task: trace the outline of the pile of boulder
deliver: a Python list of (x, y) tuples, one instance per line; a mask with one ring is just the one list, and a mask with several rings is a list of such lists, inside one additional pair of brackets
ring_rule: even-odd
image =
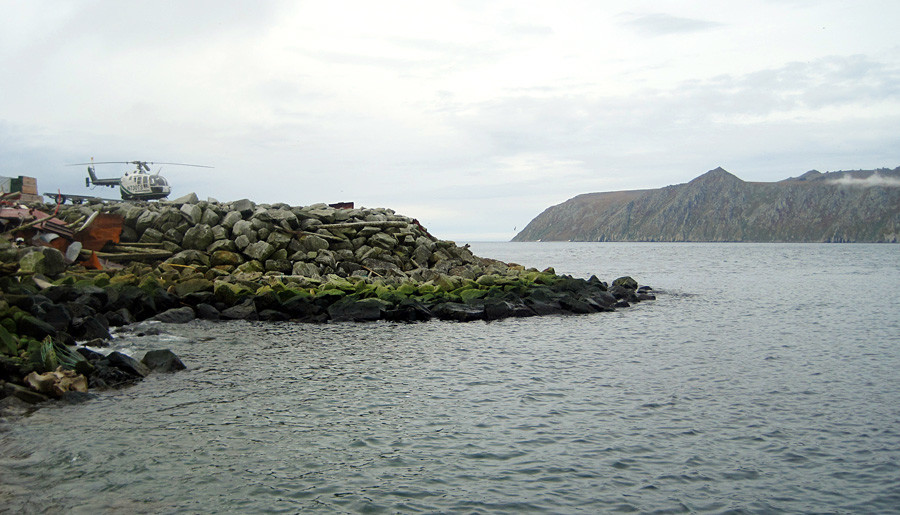
[(390, 209), (340, 209), (321, 204), (293, 208), (285, 204), (258, 205), (248, 200), (223, 203), (196, 200), (195, 195), (169, 203), (129, 203), (81, 205), (64, 208), (57, 216), (68, 221), (91, 215), (92, 211), (100, 209), (121, 215), (123, 221), (121, 242), (152, 246), (172, 255), (165, 261), (172, 264), (207, 266), (230, 272), (242, 265), (255, 271), (301, 276), (316, 279), (332, 274), (343, 276), (410, 277), (415, 270), (431, 270), (447, 273), (457, 267), (475, 264), (479, 261), (468, 249), (434, 237), (414, 219), (398, 215)]
[[(258, 205), (246, 199), (228, 203), (200, 201), (193, 195), (171, 202), (145, 203), (99, 203), (54, 207), (56, 218), (76, 226), (103, 213), (121, 218), (120, 236), (100, 251), (80, 251), (87, 261), (71, 263), (73, 253), (46, 246), (20, 246), (0, 239), (0, 330), (0, 381), (22, 383), (22, 377), (32, 372), (50, 382), (60, 363), (45, 360), (49, 341), (64, 355), (63, 347), (86, 341), (98, 346), (110, 336), (110, 328), (148, 320), (179, 324), (196, 319), (325, 322), (363, 321), (484, 320), (554, 314), (580, 314), (607, 311), (654, 298), (649, 287), (640, 287), (630, 276), (617, 279), (610, 284), (593, 277), (586, 280), (476, 256), (467, 247), (435, 238), (417, 221), (388, 209), (348, 208), (318, 204), (294, 208), (285, 204)], [(90, 385), (111, 386), (127, 383), (122, 377), (140, 378), (144, 370), (116, 355), (112, 361), (81, 348), (79, 352)]]

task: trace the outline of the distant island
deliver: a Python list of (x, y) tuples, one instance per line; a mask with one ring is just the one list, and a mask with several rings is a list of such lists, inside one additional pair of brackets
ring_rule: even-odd
[(841, 171), (822, 173), (815, 170), (777, 182), (746, 182), (719, 167), (685, 183), (657, 189), (590, 193), (580, 195), (547, 209), (531, 221), (512, 241), (567, 241), (710, 242), (882, 242), (897, 243), (900, 236), (900, 167), (892, 169)]

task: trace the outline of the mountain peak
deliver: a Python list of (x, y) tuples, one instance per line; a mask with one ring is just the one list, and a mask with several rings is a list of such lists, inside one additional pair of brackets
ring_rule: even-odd
[(736, 183), (744, 183), (741, 179), (727, 171), (721, 167), (718, 167), (705, 173), (690, 181), (689, 184), (695, 184), (715, 181), (717, 182), (726, 181)]

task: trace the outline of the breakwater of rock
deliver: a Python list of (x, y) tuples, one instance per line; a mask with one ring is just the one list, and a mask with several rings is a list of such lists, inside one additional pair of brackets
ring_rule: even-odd
[[(184, 323), (196, 319), (318, 322), (421, 321), (432, 319), (467, 321), (559, 314), (582, 314), (613, 310), (654, 296), (627, 276), (609, 284), (594, 277), (584, 280), (476, 256), (467, 247), (433, 237), (419, 222), (388, 209), (339, 209), (322, 204), (294, 207), (284, 204), (258, 205), (248, 200), (225, 203), (199, 201), (191, 196), (174, 202), (144, 203), (100, 203), (59, 207), (55, 217), (76, 228), (101, 212), (121, 220), (121, 234), (98, 252), (81, 251), (82, 262), (67, 264), (65, 253), (48, 246), (17, 247), (11, 241), (0, 241), (3, 298), (0, 302), (0, 315), (7, 337), (0, 351), (1, 378), (11, 383), (29, 372), (47, 373), (66, 359), (48, 359), (51, 341), (59, 355), (67, 355), (64, 347), (89, 340), (100, 346), (112, 328), (150, 319), (170, 323)], [(117, 380), (115, 374), (93, 374), (92, 381), (101, 387)], [(112, 368), (143, 370), (116, 357)], [(82, 351), (80, 355), (93, 364), (101, 359)]]

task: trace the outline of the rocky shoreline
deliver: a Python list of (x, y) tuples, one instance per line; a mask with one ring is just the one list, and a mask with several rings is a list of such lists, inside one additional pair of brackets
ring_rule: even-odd
[(191, 195), (171, 202), (143, 203), (120, 202), (67, 206), (44, 205), (59, 221), (82, 230), (101, 213), (116, 222), (116, 235), (97, 252), (41, 244), (49, 238), (39, 231), (24, 245), (14, 245), (9, 229), (0, 241), (0, 396), (30, 403), (76, 394), (53, 390), (51, 375), (83, 375), (89, 388), (117, 387), (143, 378), (152, 370), (172, 371), (185, 366), (161, 349), (140, 361), (116, 352), (106, 356), (77, 345), (77, 341), (99, 347), (110, 338), (110, 328), (150, 320), (182, 324), (197, 319), (313, 322), (423, 321), (435, 318), (460, 322), (558, 314), (581, 314), (608, 311), (653, 297), (649, 287), (641, 287), (628, 276), (608, 284), (594, 277), (584, 280), (476, 256), (467, 247), (435, 238), (415, 220), (386, 209), (333, 207), (323, 204), (295, 207), (284, 204), (258, 205), (246, 199), (227, 203), (202, 201)]

